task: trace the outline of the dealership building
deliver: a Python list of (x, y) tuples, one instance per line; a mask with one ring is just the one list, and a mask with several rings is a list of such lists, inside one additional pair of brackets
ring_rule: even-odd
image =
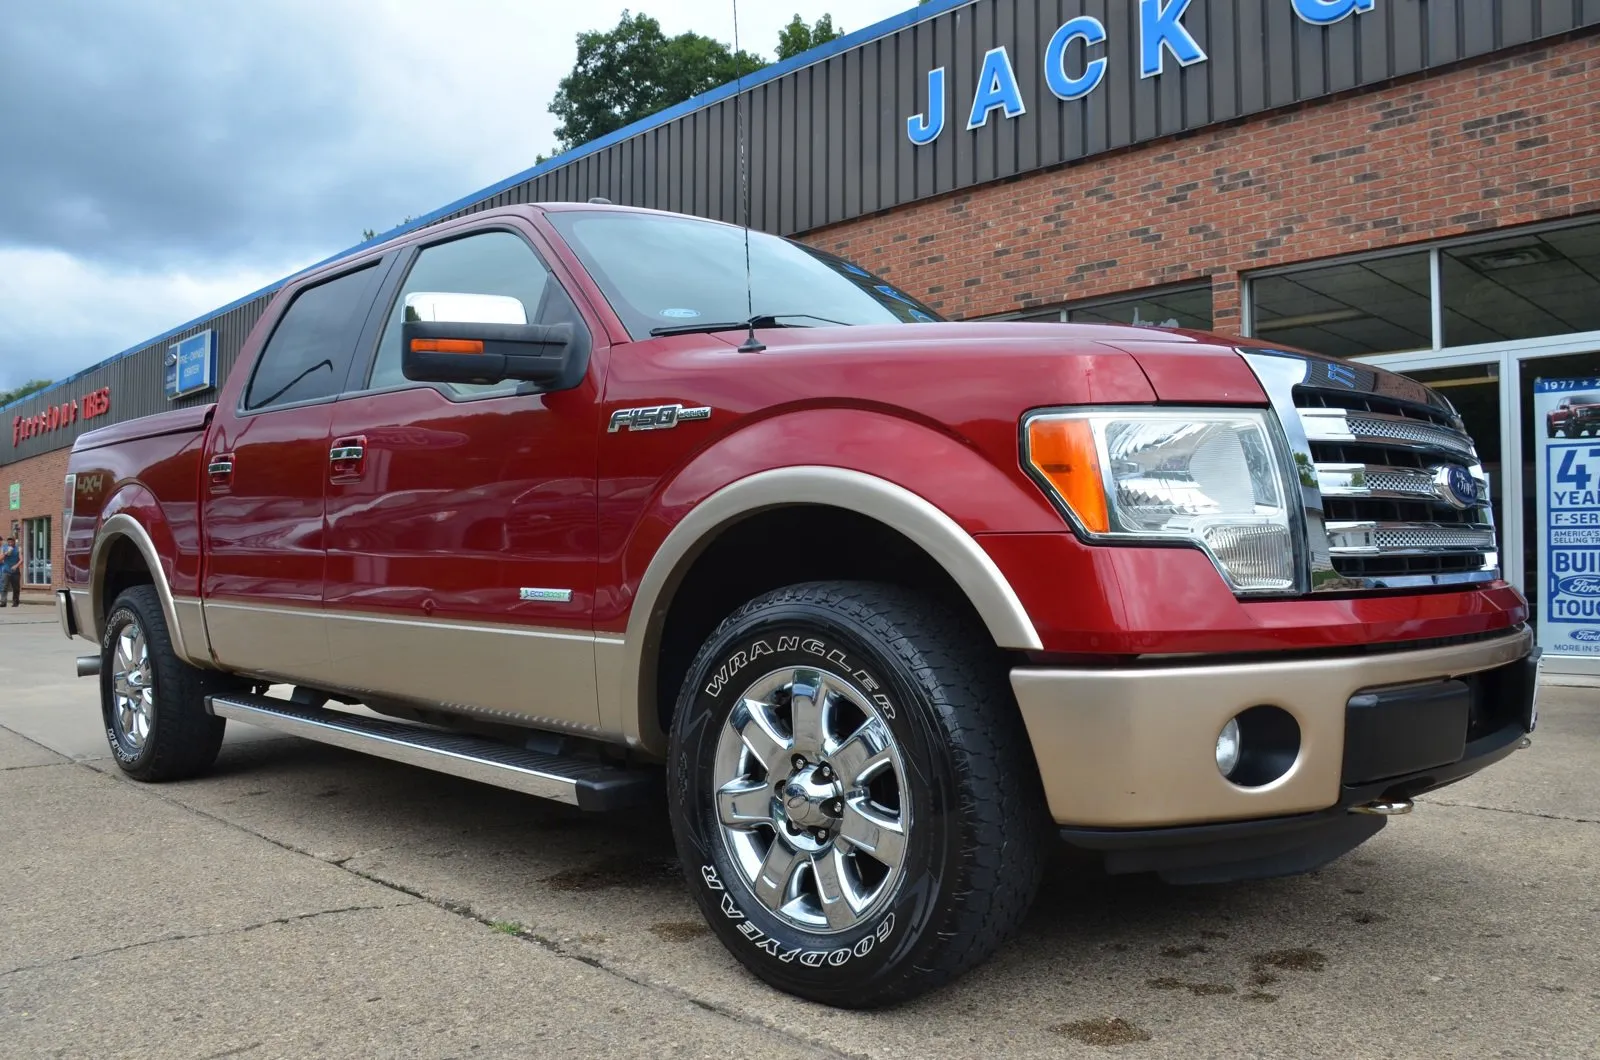
[[(935, 0), (581, 146), (378, 238), (503, 204), (592, 198), (742, 221), (859, 261), (951, 318), (1104, 321), (1208, 329), (1380, 364), (1442, 389), (1473, 433), (1489, 476), (1506, 577), (1523, 588), (1537, 584), (1535, 380), (1600, 376), (1600, 0)], [(3, 410), (11, 441), (0, 445), (0, 481), (9, 484), (8, 526), (25, 547), (25, 588), (60, 584), (62, 481), (73, 439), (98, 426), (212, 399), (277, 284), (115, 356)]]

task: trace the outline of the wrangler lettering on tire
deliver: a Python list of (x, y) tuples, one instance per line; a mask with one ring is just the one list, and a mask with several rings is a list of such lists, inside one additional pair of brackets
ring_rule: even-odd
[(753, 973), (782, 989), (816, 1001), (850, 1007), (879, 1006), (921, 993), (984, 960), (1022, 920), (1038, 885), (1043, 801), (1001, 662), (983, 635), (933, 600), (900, 588), (868, 583), (830, 582), (796, 585), (764, 595), (738, 609), (711, 635), (692, 664), (677, 703), (672, 729), (672, 812), (681, 860), (711, 928)]

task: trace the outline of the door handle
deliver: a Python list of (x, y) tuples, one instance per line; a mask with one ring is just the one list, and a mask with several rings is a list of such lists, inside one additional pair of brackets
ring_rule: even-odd
[(218, 454), (211, 459), (207, 466), (207, 470), (210, 482), (214, 486), (224, 486), (230, 484), (234, 466), (234, 456), (230, 454)]
[(336, 439), (329, 452), (330, 466), (330, 477), (335, 481), (349, 481), (360, 477), (364, 466), (366, 440), (363, 435)]

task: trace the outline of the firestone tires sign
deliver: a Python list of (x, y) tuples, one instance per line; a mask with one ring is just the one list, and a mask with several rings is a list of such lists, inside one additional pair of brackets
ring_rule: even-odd
[[(1105, 80), (1109, 65), (1109, 36), (1105, 24), (1095, 16), (1081, 15), (1062, 24), (1051, 36), (1042, 56), (1043, 76), (1051, 94), (1065, 103), (1090, 96)], [(1163, 74), (1169, 56), (1181, 67), (1207, 62), (1207, 53), (1185, 25), (1184, 17), (1193, 0), (1138, 0), (1138, 39), (1136, 51), (1141, 79)], [(1009, 51), (1003, 46), (989, 49), (984, 56), (969, 110), (962, 116), (967, 132), (983, 127), (997, 111), (1007, 118), (1018, 118), (1028, 109)], [(946, 70), (941, 65), (926, 74), (927, 110), (906, 119), (906, 136), (917, 146), (934, 143), (947, 126)], [(1279, 0), (1292, 8), (1303, 22), (1326, 27), (1374, 10), (1378, 0)]]
[(1538, 629), (1540, 646), (1553, 655), (1600, 656), (1600, 378), (1536, 381), (1534, 396), (1534, 426), (1540, 443), (1537, 470), (1539, 541)]

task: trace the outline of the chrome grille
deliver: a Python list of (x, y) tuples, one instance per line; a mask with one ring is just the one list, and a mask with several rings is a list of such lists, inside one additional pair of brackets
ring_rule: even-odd
[(1420, 384), (1378, 369), (1277, 352), (1243, 351), (1272, 400), (1301, 473), (1309, 590), (1314, 591), (1362, 591), (1491, 580), (1498, 577), (1498, 555), (1485, 478), (1471, 440), (1446, 401)]

